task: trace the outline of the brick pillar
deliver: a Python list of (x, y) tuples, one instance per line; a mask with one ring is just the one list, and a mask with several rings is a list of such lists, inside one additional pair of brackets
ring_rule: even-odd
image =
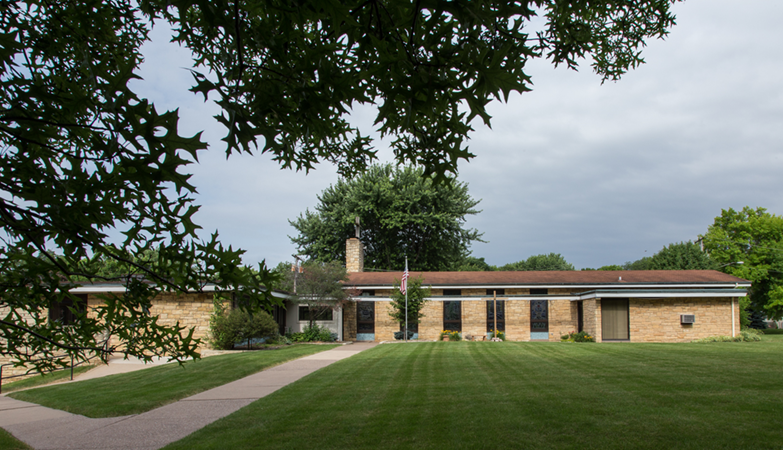
[(351, 238), (346, 241), (346, 268), (348, 273), (363, 272), (364, 254), (363, 246), (360, 240), (356, 238)]

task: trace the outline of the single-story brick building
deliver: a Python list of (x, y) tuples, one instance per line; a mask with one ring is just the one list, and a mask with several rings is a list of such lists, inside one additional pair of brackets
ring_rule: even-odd
[[(420, 339), (437, 339), (443, 329), (460, 331), (464, 335), (486, 335), (494, 326), (494, 305), (497, 300), (497, 328), (505, 331), (508, 341), (559, 341), (561, 335), (574, 331), (585, 331), (595, 336), (598, 342), (619, 341), (642, 342), (686, 342), (709, 336), (722, 335), (735, 336), (740, 331), (739, 298), (746, 296), (751, 282), (717, 271), (686, 270), (682, 271), (618, 271), (410, 272), (410, 278), (423, 277), (424, 285), (432, 287), (432, 295), (422, 311), (424, 315), (416, 331)], [(348, 239), (346, 260), (349, 276), (346, 288), (361, 290), (361, 296), (342, 310), (342, 333), (345, 340), (392, 340), (394, 332), (401, 329), (390, 317), (390, 295), (402, 276), (402, 272), (363, 272), (363, 249), (358, 239)]]

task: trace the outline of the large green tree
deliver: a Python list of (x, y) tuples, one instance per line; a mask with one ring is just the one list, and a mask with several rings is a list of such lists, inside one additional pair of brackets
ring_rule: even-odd
[(783, 217), (768, 213), (765, 208), (744, 207), (740, 212), (730, 208), (722, 211), (703, 237), (705, 250), (709, 252), (711, 258), (721, 265), (723, 271), (752, 282), (751, 293), (751, 306), (753, 310), (764, 312), (769, 317), (778, 320), (783, 316)]
[(713, 270), (718, 269), (719, 265), (706, 252), (702, 251), (699, 245), (690, 241), (685, 242), (673, 243), (665, 247), (650, 258), (648, 265), (647, 270)]
[(497, 269), (503, 271), (571, 271), (575, 270), (574, 266), (566, 261), (562, 255), (554, 253), (531, 256), (525, 260), (507, 264)]
[(308, 210), (290, 224), (300, 233), (292, 239), (302, 254), (319, 261), (345, 261), (346, 238), (355, 237), (355, 219), (360, 217), (360, 238), (365, 247), (364, 267), (391, 270), (404, 268), (406, 255), (410, 269), (426, 271), (449, 270), (466, 257), (470, 243), (480, 239), (481, 233), (464, 227), (466, 216), (478, 213), (474, 208), (479, 203), (469, 195), (467, 185), (456, 181), (449, 183), (434, 183), (431, 179), (423, 177), (423, 168), (383, 166), (372, 166), (365, 174), (349, 180), (341, 179), (318, 195), (319, 203), (313, 212)]
[[(197, 209), (186, 168), (206, 146), (200, 136), (179, 135), (177, 111), (161, 111), (130, 88), (143, 57), (140, 51), (153, 25), (174, 28), (175, 40), (193, 53), (194, 92), (217, 100), (227, 154), (261, 149), (284, 167), (308, 171), (321, 161), (334, 162), (342, 175), (350, 177), (364, 170), (375, 157), (368, 130), (358, 130), (346, 121), (351, 107), (360, 103), (377, 105), (376, 129), (390, 137), (397, 162), (415, 162), (436, 178), (456, 173), (458, 161), (472, 158), (465, 141), (476, 116), (488, 125), (487, 103), (531, 88), (525, 65), (538, 57), (575, 68), (580, 58), (589, 59), (601, 80), (613, 80), (642, 62), (640, 50), (647, 38), (664, 36), (675, 21), (670, 10), (673, 0), (622, 0), (598, 3), (583, 1), (479, 1), (309, 0), (295, 2), (224, 0), (67, 0), (55, 2), (24, 0), (0, 4), (0, 219), (2, 246), (0, 253), (0, 352), (29, 360), (52, 354), (56, 348), (79, 357), (97, 345), (94, 336), (109, 331), (128, 345), (127, 352), (141, 356), (165, 351), (178, 357), (195, 356), (195, 342), (182, 327), (162, 327), (146, 311), (156, 292), (199, 290), (209, 281), (224, 289), (238, 289), (258, 307), (274, 302), (263, 287), (275, 281), (263, 265), (256, 272), (242, 268), (241, 251), (222, 247), (215, 236), (201, 241), (192, 218)], [(127, 263), (150, 248), (158, 248), (158, 258), (133, 267), (139, 276), (122, 278), (129, 288), (125, 296), (108, 299), (96, 318), (81, 317), (80, 326), (63, 327), (46, 319), (46, 310), (51, 304), (67, 302), (74, 279), (105, 280), (97, 271), (79, 264), (84, 258), (113, 259)], [(108, 238), (120, 231), (123, 239)]]

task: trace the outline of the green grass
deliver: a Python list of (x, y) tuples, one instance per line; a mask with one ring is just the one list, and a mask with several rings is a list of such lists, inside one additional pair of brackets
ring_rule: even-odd
[[(71, 372), (70, 369), (65, 369), (57, 371), (19, 380), (10, 382), (4, 381), (2, 387), (2, 393), (9, 393), (14, 391), (36, 387), (70, 379)], [(90, 365), (91, 366), (79, 366), (74, 368), (74, 376), (88, 371), (94, 367)]]
[(763, 329), (765, 330), (761, 330), (764, 334), (769, 335), (783, 335), (783, 329)]
[(247, 376), (269, 367), (304, 356), (316, 353), (336, 347), (336, 345), (296, 345), (274, 350), (268, 350), (216, 356), (188, 362), (181, 366), (176, 364), (157, 366), (133, 372), (77, 382), (22, 391), (8, 395), (14, 398), (95, 418), (120, 416), (144, 412)]
[(0, 449), (7, 450), (31, 450), (33, 448), (18, 440), (5, 430), (0, 427)]
[(402, 448), (475, 449), (532, 448), (536, 449), (689, 448), (697, 449), (780, 448), (783, 444), (783, 357), (783, 336), (765, 336), (764, 341), (751, 343), (658, 344), (475, 343), (471, 342), (381, 345), (316, 372), (240, 410), (165, 448), (170, 449), (266, 448), (271, 449), (345, 448), (388, 449)]

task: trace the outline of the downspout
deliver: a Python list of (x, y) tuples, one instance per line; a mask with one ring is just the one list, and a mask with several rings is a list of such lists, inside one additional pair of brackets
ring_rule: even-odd
[(736, 337), (735, 334), (735, 313), (734, 302), (735, 298), (732, 297), (731, 306), (732, 326), (732, 337)]

